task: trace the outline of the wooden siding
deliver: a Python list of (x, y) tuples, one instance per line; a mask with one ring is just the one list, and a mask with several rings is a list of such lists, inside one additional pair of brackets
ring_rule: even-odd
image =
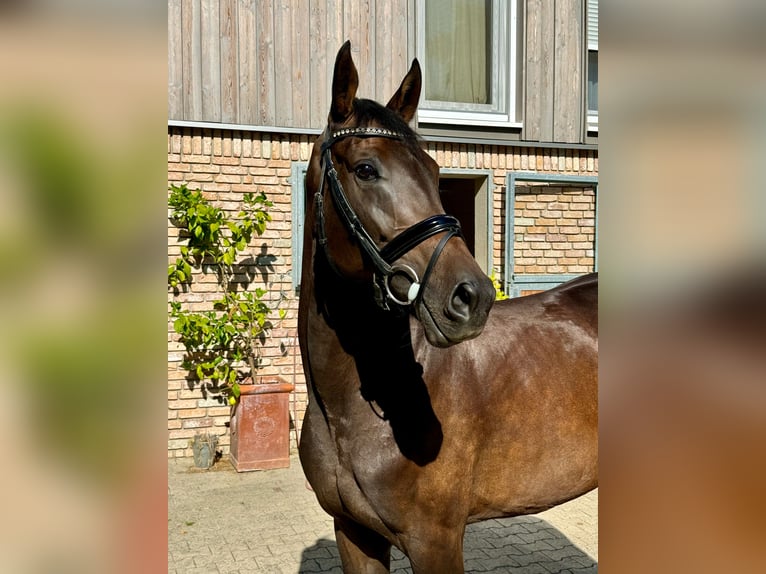
[(414, 49), (413, 30), (414, 0), (168, 0), (168, 119), (299, 128), (321, 128), (326, 121), (333, 64), (337, 51), (346, 39), (351, 39), (353, 55), (361, 77), (359, 96), (387, 101), (408, 69)]
[(584, 2), (580, 0), (528, 0), (525, 18), (526, 27), (525, 46), (526, 59), (525, 63), (524, 116), (523, 139), (529, 141), (572, 143), (583, 141), (584, 93)]
[[(347, 38), (351, 41), (354, 60), (360, 72), (359, 96), (387, 102), (416, 54), (416, 0), (168, 0), (168, 119), (296, 128), (322, 128), (326, 122), (333, 65), (337, 50)], [(580, 143), (584, 142), (585, 0), (518, 0), (522, 5), (523, 42), (520, 92), (523, 128), (517, 136), (528, 142)]]

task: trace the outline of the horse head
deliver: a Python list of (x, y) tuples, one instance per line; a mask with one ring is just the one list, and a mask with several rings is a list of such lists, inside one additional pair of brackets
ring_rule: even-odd
[(314, 238), (337, 275), (346, 280), (373, 284), (373, 297), (383, 309), (409, 309), (424, 326), (426, 337), (433, 346), (445, 347), (475, 337), (482, 331), (494, 299), (493, 285), (474, 260), (461, 236), (459, 222), (444, 213), (438, 190), (439, 168), (435, 161), (423, 150), (415, 133), (408, 125), (416, 112), (421, 90), (421, 70), (416, 60), (385, 107), (371, 100), (355, 98), (359, 76), (351, 57), (350, 42), (345, 42), (336, 59), (332, 87), (332, 100), (327, 127), (314, 147), (307, 177), (309, 196), (314, 198)]

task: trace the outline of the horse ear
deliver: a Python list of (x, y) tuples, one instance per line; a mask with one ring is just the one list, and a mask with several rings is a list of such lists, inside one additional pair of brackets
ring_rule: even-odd
[(417, 59), (414, 59), (410, 69), (402, 81), (397, 91), (388, 102), (387, 107), (396, 112), (408, 123), (411, 121), (415, 114), (419, 102), (422, 80), (421, 69)]
[(351, 57), (351, 43), (347, 40), (340, 49), (337, 55), (334, 70), (332, 86), (332, 98), (330, 114), (330, 121), (336, 123), (341, 123), (351, 115), (353, 108), (352, 104), (358, 87), (358, 73)]

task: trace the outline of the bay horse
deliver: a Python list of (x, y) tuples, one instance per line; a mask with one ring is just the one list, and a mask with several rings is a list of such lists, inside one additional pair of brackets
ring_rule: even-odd
[(597, 486), (597, 276), (585, 276), (543, 293), (494, 303), (495, 290), (466, 247), (457, 219), (443, 213), (438, 187), (439, 170), (408, 125), (417, 110), (421, 87), (421, 71), (416, 59), (387, 106), (355, 97), (359, 77), (347, 41), (336, 55), (328, 126), (314, 144), (307, 173), (307, 207), (299, 316), (299, 337), (309, 399), (299, 446), (301, 464), (322, 508), (334, 518), (335, 535), (345, 573), (389, 573), (392, 544), (408, 555), (414, 574), (464, 573), (462, 545), (466, 524), (484, 519), (536, 513), (583, 494)]

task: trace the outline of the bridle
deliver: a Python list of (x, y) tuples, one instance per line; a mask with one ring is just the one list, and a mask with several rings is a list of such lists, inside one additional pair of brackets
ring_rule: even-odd
[[(362, 138), (381, 137), (403, 141), (404, 135), (387, 129), (374, 127), (345, 128), (332, 133), (321, 145), (321, 160), (322, 172), (319, 188), (315, 195), (316, 219), (316, 237), (330, 265), (337, 270), (330, 255), (325, 228), (324, 201), (323, 195), (325, 181), (329, 181), (329, 187), (335, 208), (345, 226), (374, 268), (373, 282), (376, 303), (385, 310), (391, 310), (390, 302), (399, 308), (409, 306), (421, 300), (429, 278), (437, 260), (448, 242), (454, 235), (462, 236), (459, 221), (453, 216), (442, 214), (431, 216), (411, 226), (396, 236), (381, 249), (377, 247), (347, 199), (331, 157), (331, 148), (337, 141), (349, 137), (358, 137)], [(414, 269), (408, 265), (396, 261), (427, 239), (440, 233), (445, 233), (434, 250), (421, 280)], [(391, 292), (390, 281), (397, 274), (405, 275), (411, 282), (406, 300), (399, 299)]]

